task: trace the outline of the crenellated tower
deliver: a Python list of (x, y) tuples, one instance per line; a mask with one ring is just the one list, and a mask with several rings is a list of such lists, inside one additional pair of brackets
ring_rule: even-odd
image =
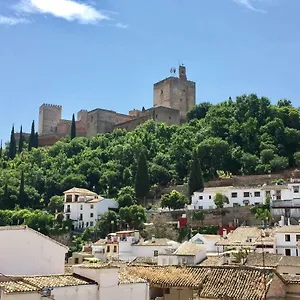
[(39, 113), (39, 127), (38, 131), (39, 135), (55, 134), (56, 132), (58, 123), (61, 121), (62, 117), (62, 106), (58, 105), (48, 104), (43, 104), (40, 106)]

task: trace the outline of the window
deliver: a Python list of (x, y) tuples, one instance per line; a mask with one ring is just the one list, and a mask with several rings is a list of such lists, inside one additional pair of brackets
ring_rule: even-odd
[(248, 192), (244, 192), (244, 197), (250, 197), (250, 193)]
[(258, 202), (253, 203), (256, 205), (254, 206), (259, 206), (261, 204)]
[(108, 245), (106, 249), (106, 252), (110, 252), (110, 246)]
[(69, 213), (70, 211), (70, 205), (67, 205), (67, 211), (65, 212)]
[(169, 116), (169, 120), (171, 120), (171, 116)]
[(293, 186), (293, 189), (294, 193), (299, 193), (299, 186)]
[(117, 246), (114, 246), (113, 251), (115, 254), (117, 251)]
[(93, 218), (94, 216), (94, 214), (92, 213), (90, 213), (90, 217)]
[(83, 205), (80, 205), (80, 210), (83, 210)]
[(287, 256), (291, 256), (291, 249), (285, 249), (285, 255)]
[(70, 215), (68, 213), (66, 216), (67, 220), (70, 220)]
[(154, 250), (154, 257), (157, 257), (158, 255), (158, 250)]
[(86, 222), (86, 227), (90, 226), (89, 225), (89, 222)]
[(74, 262), (75, 264), (79, 264), (79, 258), (75, 258)]
[(90, 223), (90, 226), (93, 226), (94, 224), (94, 222), (92, 220)]
[(285, 235), (285, 240), (286, 242), (290, 242), (291, 240), (290, 235), (288, 234)]
[(203, 206), (198, 206), (198, 209), (203, 209)]
[(260, 197), (260, 192), (256, 191), (258, 192), (254, 192), (254, 197)]
[(209, 197), (210, 200), (212, 198), (210, 194)]
[(161, 90), (161, 94), (163, 94), (163, 90)]
[(82, 221), (83, 219), (83, 214), (80, 214), (79, 220)]
[(276, 200), (281, 200), (281, 191), (276, 191)]
[(94, 207), (94, 205), (92, 203), (90, 206), (90, 209), (93, 209)]
[(203, 200), (203, 196), (199, 196), (199, 200)]
[(296, 240), (297, 242), (300, 241), (300, 235), (296, 235)]
[(232, 198), (237, 198), (237, 192), (232, 192), (231, 195)]

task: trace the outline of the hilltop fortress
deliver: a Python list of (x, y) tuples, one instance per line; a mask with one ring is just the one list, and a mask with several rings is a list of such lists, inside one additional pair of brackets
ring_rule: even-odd
[[(104, 133), (111, 132), (116, 128), (121, 128), (129, 131), (134, 129), (139, 125), (149, 120), (166, 123), (167, 125), (180, 124), (186, 121), (187, 112), (195, 105), (196, 99), (196, 87), (195, 82), (187, 80), (186, 72), (186, 68), (181, 65), (178, 70), (178, 77), (171, 76), (154, 84), (153, 91), (153, 107), (148, 109), (136, 110), (136, 109), (129, 111), (128, 115), (115, 112), (111, 110), (99, 109), (99, 108), (89, 111), (85, 110), (81, 110), (77, 113), (76, 128), (77, 136), (82, 136), (89, 137), (94, 136), (99, 133)], [(62, 106), (49, 104), (44, 104), (40, 106), (39, 115), (39, 126), (38, 130), (39, 136), (39, 144), (42, 146), (51, 145), (65, 136), (70, 134), (72, 121), (62, 119)], [(175, 74), (175, 68), (171, 70)]]

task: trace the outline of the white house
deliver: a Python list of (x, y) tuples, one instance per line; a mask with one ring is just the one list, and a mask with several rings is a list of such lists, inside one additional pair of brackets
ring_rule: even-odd
[(7, 227), (0, 227), (0, 273), (11, 275), (34, 275), (57, 274), (64, 274), (65, 258), (66, 254), (68, 251), (68, 247), (63, 245), (48, 237), (26, 226), (9, 226)]
[(86, 189), (78, 188), (73, 188), (64, 192), (64, 214), (66, 220), (70, 219), (74, 221), (74, 228), (85, 228), (90, 226), (94, 226), (98, 219), (111, 208), (118, 209), (118, 204), (117, 200), (105, 199), (99, 196), (95, 193)]
[(195, 265), (199, 263), (205, 259), (206, 257), (206, 249), (204, 245), (198, 244), (193, 243), (189, 241), (185, 241), (174, 253), (170, 254), (162, 254), (158, 256), (158, 265)]
[(282, 200), (286, 200), (295, 199), (295, 197), (300, 197), (299, 190), (299, 183), (297, 187), (295, 184), (290, 184), (286, 185), (265, 185), (257, 187), (233, 187), (233, 186), (205, 188), (203, 192), (193, 192), (191, 204), (187, 208), (191, 210), (196, 209), (215, 209), (214, 198), (217, 192), (226, 195), (229, 201), (229, 204), (225, 204), (224, 207), (247, 206), (250, 205), (256, 205), (263, 204), (268, 196), (271, 198), (271, 201)]
[(43, 276), (11, 277), (0, 277), (0, 300), (37, 300), (44, 299), (67, 300), (80, 300), (84, 299), (93, 300), (99, 300), (106, 299), (117, 300), (121, 299), (126, 300), (149, 300), (149, 284), (144, 280), (126, 272), (126, 269), (121, 270), (117, 267), (108, 265), (90, 264), (80, 265), (73, 266), (73, 274)]
[(214, 253), (218, 252), (218, 250), (216, 244), (219, 240), (220, 242), (220, 235), (216, 235), (202, 234), (198, 233), (192, 237), (189, 241), (195, 244), (197, 244), (204, 245), (207, 253)]
[(276, 228), (275, 234), (276, 252), (278, 254), (282, 254), (288, 256), (300, 256), (300, 226), (298, 225), (291, 225), (289, 226), (284, 226)]

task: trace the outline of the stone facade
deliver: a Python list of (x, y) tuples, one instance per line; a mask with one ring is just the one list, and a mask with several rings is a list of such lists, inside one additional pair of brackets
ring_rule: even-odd
[[(81, 136), (92, 137), (99, 133), (104, 133), (111, 132), (116, 128), (121, 128), (127, 130), (133, 130), (139, 125), (149, 120), (166, 123), (168, 125), (178, 125), (185, 121), (187, 113), (195, 104), (195, 82), (188, 81), (186, 75), (186, 70), (184, 66), (179, 66), (179, 77), (172, 76), (155, 84), (153, 90), (154, 90), (153, 107), (148, 109), (136, 110), (129, 111), (128, 115), (115, 112), (116, 111), (101, 109), (98, 108), (91, 111), (84, 110), (80, 110), (77, 114), (76, 126), (77, 136)], [(42, 146), (50, 145), (71, 133), (71, 120), (66, 120), (62, 119), (62, 106), (49, 104), (44, 104), (40, 107), (39, 116), (39, 134), (40, 138), (39, 143)]]

